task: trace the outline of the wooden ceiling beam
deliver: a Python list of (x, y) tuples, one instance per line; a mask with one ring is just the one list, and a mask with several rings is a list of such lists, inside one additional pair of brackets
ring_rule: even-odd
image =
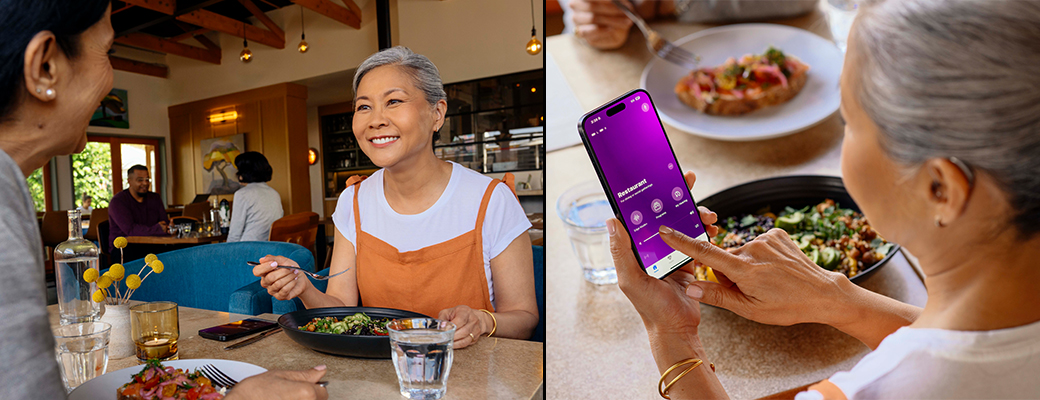
[(200, 34), (201, 35), (194, 36), (195, 39), (209, 50), (214, 50), (219, 52), (221, 50), (219, 46), (215, 43), (205, 36)]
[(279, 49), (284, 49), (285, 45), (284, 33), (280, 35), (234, 19), (202, 9), (200, 9), (177, 17), (177, 20), (212, 30), (228, 34), (233, 36), (242, 38), (245, 31), (245, 38), (251, 41)]
[(239, 0), (240, 3), (248, 10), (264, 25), (273, 33), (283, 38), (285, 35), (283, 30), (250, 0)]
[(169, 15), (174, 15), (176, 8), (176, 0), (123, 0), (126, 4), (140, 7), (163, 13)]
[(361, 19), (361, 10), (353, 0), (343, 0), (346, 7), (338, 5), (330, 0), (292, 0), (292, 2), (306, 8), (333, 19), (356, 29), (360, 29)]
[(175, 36), (168, 39), (169, 41), (179, 42), (186, 39), (202, 35), (210, 31), (209, 29), (203, 28), (199, 28), (201, 29), (196, 29), (188, 31), (180, 35)]
[(221, 62), (221, 53), (220, 49), (204, 49), (141, 33), (132, 33), (125, 36), (116, 38), (115, 42), (126, 45), (138, 47), (147, 49), (194, 59), (219, 65)]
[(153, 76), (163, 78), (167, 78), (168, 74), (168, 68), (164, 65), (146, 63), (113, 56), (108, 56), (113, 69)]

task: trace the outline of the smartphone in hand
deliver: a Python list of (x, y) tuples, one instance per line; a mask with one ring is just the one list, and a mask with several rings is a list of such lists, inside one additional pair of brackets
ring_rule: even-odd
[(659, 226), (665, 225), (696, 239), (708, 240), (705, 227), (700, 218), (695, 202), (686, 185), (684, 177), (649, 94), (644, 89), (635, 89), (584, 115), (578, 126), (580, 135), (593, 163), (617, 219), (621, 221), (630, 236), (637, 259), (649, 275), (662, 279), (692, 260), (689, 256), (673, 249), (659, 237)]

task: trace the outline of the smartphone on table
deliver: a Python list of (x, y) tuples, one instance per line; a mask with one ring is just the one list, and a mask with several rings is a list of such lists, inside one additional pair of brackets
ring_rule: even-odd
[(579, 133), (609, 200), (615, 215), (630, 235), (636, 257), (647, 274), (661, 280), (691, 261), (690, 257), (673, 249), (659, 237), (659, 226), (665, 225), (698, 240), (708, 240), (705, 227), (700, 218), (695, 202), (686, 185), (684, 177), (649, 94), (644, 89), (635, 89), (584, 115), (579, 122)]
[(257, 319), (247, 319), (239, 321), (200, 330), (198, 332), (201, 337), (221, 341), (225, 341), (232, 340), (249, 335), (266, 331), (278, 327), (278, 323)]

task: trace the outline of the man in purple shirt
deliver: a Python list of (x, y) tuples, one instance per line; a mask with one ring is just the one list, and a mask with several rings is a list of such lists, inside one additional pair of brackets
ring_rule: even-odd
[[(108, 210), (109, 215), (110, 231), (107, 246), (110, 250), (115, 250), (112, 246), (114, 239), (120, 236), (161, 236), (168, 235), (168, 217), (161, 199), (158, 194), (149, 191), (151, 182), (148, 168), (142, 165), (133, 165), (127, 172), (128, 189), (120, 192), (111, 199)], [(140, 257), (132, 258), (128, 251), (126, 262)], [(127, 251), (133, 246), (128, 246)]]

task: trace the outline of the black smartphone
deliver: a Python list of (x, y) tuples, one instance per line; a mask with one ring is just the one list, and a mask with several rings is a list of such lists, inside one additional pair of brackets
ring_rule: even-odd
[(267, 321), (258, 319), (246, 319), (239, 321), (200, 330), (198, 332), (200, 337), (221, 341), (225, 341), (232, 340), (253, 334), (263, 332), (278, 327), (277, 323)]
[(617, 219), (622, 222), (632, 241), (634, 253), (646, 273), (656, 278), (662, 279), (691, 261), (690, 257), (673, 249), (659, 237), (659, 226), (665, 225), (696, 239), (708, 240), (705, 228), (699, 216), (695, 202), (687, 188), (683, 174), (660, 121), (650, 95), (644, 89), (635, 89), (584, 115), (578, 126), (580, 136), (591, 159)]

